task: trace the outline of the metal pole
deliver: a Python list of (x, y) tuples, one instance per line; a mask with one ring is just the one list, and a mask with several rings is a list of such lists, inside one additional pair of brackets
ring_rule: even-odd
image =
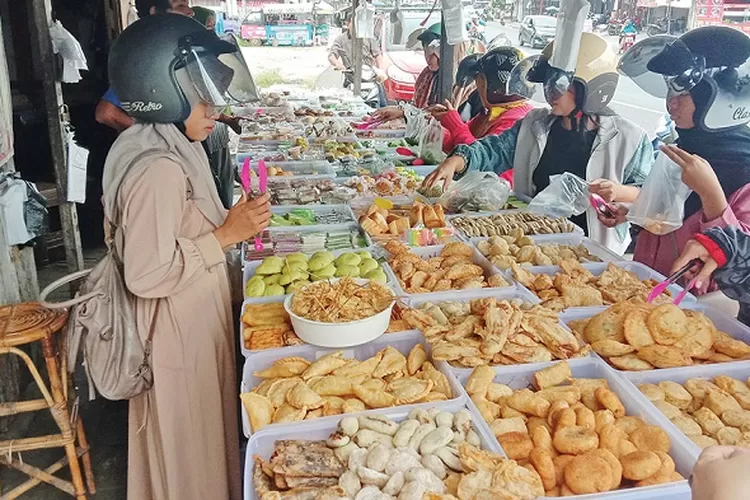
[(354, 73), (353, 76), (353, 93), (355, 97), (361, 94), (362, 73), (363, 55), (363, 39), (359, 38), (359, 35), (356, 31), (356, 23), (354, 20), (356, 10), (360, 3), (360, 0), (353, 0), (352, 7), (352, 25), (353, 61), (352, 60)]
[(455, 47), (447, 43), (445, 24), (441, 21), (441, 34), (440, 57), (440, 70), (438, 74), (440, 79), (439, 90), (440, 102), (451, 97), (454, 80), (455, 70)]

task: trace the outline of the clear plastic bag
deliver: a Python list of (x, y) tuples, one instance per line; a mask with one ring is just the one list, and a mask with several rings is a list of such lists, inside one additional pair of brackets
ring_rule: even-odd
[(405, 138), (412, 141), (418, 141), (423, 134), (429, 124), (427, 115), (424, 111), (408, 103), (403, 103), (401, 106), (404, 112), (404, 117), (406, 124)]
[(568, 172), (564, 173), (551, 179), (550, 185), (533, 198), (527, 207), (529, 211), (545, 215), (554, 218), (567, 218), (584, 213), (589, 205), (589, 196), (588, 185), (585, 180)]
[(443, 20), (446, 32), (446, 38), (449, 45), (456, 45), (468, 41), (469, 39), (464, 20), (463, 7), (461, 0), (443, 0), (442, 4), (443, 8)]
[(630, 222), (642, 227), (654, 234), (661, 235), (671, 233), (682, 226), (684, 217), (684, 204), (692, 190), (682, 182), (682, 169), (663, 153), (659, 152), (649, 175), (643, 185), (637, 198), (630, 208), (627, 218)]
[(506, 181), (500, 178), (493, 172), (470, 171), (457, 182), (452, 183), (448, 189), (438, 201), (448, 212), (457, 213), (473, 211), (497, 211), (503, 209), (511, 193), (511, 187)]
[(61, 80), (64, 83), (76, 83), (81, 80), (80, 70), (88, 70), (86, 58), (80, 44), (74, 36), (68, 31), (63, 26), (59, 21), (55, 21), (49, 28), (50, 36), (54, 52), (62, 57), (63, 61), (63, 68)]
[(425, 164), (436, 165), (441, 163), (445, 157), (443, 150), (443, 146), (444, 130), (438, 120), (431, 118), (428, 125), (421, 136), (419, 144), (419, 157), (425, 160)]
[(373, 38), (374, 30), (374, 22), (375, 10), (370, 3), (364, 2), (355, 9), (354, 20), (356, 37), (362, 39), (369, 39)]

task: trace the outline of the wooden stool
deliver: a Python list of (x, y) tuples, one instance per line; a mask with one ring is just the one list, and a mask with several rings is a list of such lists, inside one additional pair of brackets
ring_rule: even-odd
[[(78, 458), (81, 457), (89, 493), (94, 494), (96, 490), (92, 471), (88, 445), (80, 415), (76, 415), (73, 425), (68, 406), (68, 381), (66, 365), (66, 352), (59, 353), (60, 338), (64, 333), (54, 336), (66, 325), (67, 313), (61, 310), (49, 310), (35, 302), (0, 307), (0, 355), (13, 354), (21, 358), (28, 368), (44, 398), (35, 400), (0, 403), (0, 417), (31, 411), (49, 410), (60, 430), (59, 434), (32, 437), (0, 442), (0, 464), (17, 469), (31, 478), (7, 493), (0, 495), (0, 500), (15, 499), (43, 481), (81, 500), (86, 500), (86, 492)], [(45, 469), (40, 469), (13, 457), (13, 453), (56, 447), (64, 448), (66, 456)], [(37, 341), (41, 341), (49, 379), (49, 390), (29, 356), (17, 347)], [(70, 467), (72, 481), (63, 480), (52, 475), (66, 465)]]

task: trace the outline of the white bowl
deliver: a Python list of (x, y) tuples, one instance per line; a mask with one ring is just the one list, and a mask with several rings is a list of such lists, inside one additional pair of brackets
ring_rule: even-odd
[[(355, 321), (339, 323), (328, 323), (309, 320), (296, 315), (292, 310), (291, 305), (294, 294), (285, 297), (284, 307), (290, 317), (293, 328), (298, 337), (309, 344), (321, 347), (332, 348), (342, 348), (360, 345), (372, 341), (385, 333), (389, 324), (394, 301), (384, 310), (370, 317)], [(366, 284), (370, 280), (360, 279), (354, 279), (359, 284)]]

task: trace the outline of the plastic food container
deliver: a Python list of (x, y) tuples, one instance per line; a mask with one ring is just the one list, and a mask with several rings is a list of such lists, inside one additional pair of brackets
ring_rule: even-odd
[[(495, 288), (487, 288), (479, 289), (491, 294), (492, 291), (513, 290), (515, 287), (514, 282), (510, 275), (497, 269), (483, 256), (479, 252), (475, 247), (472, 247), (473, 253), (472, 262), (477, 265), (483, 268), (485, 279), (493, 275), (502, 275), (510, 285), (509, 287)], [(398, 295), (413, 297), (431, 297), (437, 295), (444, 295), (446, 292), (455, 297), (464, 298), (478, 289), (464, 290), (452, 290), (420, 294), (409, 294), (402, 288), (394, 271), (394, 275), (396, 278), (396, 291)], [(410, 251), (423, 259), (427, 259), (438, 256), (442, 250), (446, 245), (437, 245), (425, 247), (412, 247)]]
[[(304, 253), (312, 253), (319, 250), (322, 251), (326, 250), (334, 252), (339, 251), (354, 251), (367, 250), (374, 245), (368, 234), (360, 228), (359, 224), (355, 222), (350, 223), (327, 225), (299, 226), (279, 228), (275, 227), (267, 229), (262, 235), (265, 248), (261, 255), (257, 255), (252, 242), (243, 242), (242, 247), (242, 256), (245, 263), (260, 260), (271, 255), (277, 255), (282, 256), (288, 253), (300, 251)], [(364, 246), (344, 249), (327, 250), (325, 247), (308, 252), (303, 248), (289, 252), (275, 250), (271, 253), (266, 253), (270, 250), (273, 250), (273, 240), (280, 239), (282, 234), (288, 235), (292, 233), (303, 235), (308, 235), (311, 233), (337, 233), (347, 231), (358, 234)], [(267, 236), (270, 236), (272, 241), (268, 241)], [(307, 205), (306, 205), (303, 207), (312, 207)]]
[[(309, 161), (283, 161), (279, 162), (269, 161), (265, 161), (267, 168), (278, 167), (290, 175), (268, 176), (269, 180), (277, 178), (292, 178), (302, 176), (331, 176), (335, 174), (333, 168), (327, 161), (321, 160), (313, 160)], [(251, 168), (257, 174), (258, 166), (258, 161), (251, 161)], [(237, 162), (238, 168), (242, 168), (244, 157), (240, 161), (240, 155), (237, 155)]]
[[(726, 333), (734, 338), (750, 344), (750, 328), (737, 320), (728, 316), (722, 311), (696, 303), (681, 303), (681, 308), (702, 312), (712, 321), (717, 329)], [(636, 374), (659, 373), (664, 372), (683, 371), (688, 374), (695, 373), (705, 367), (719, 366), (726, 368), (738, 365), (750, 366), (747, 361), (731, 361), (731, 362), (663, 369), (658, 369), (646, 371), (622, 371), (610, 366), (611, 369), (631, 378)], [(589, 307), (587, 308), (572, 308), (561, 313), (560, 320), (566, 324), (574, 320), (590, 318), (606, 310), (609, 307)], [(608, 365), (605, 360), (601, 361)], [(600, 356), (593, 354), (598, 358)]]
[[(376, 339), (385, 333), (388, 328), (394, 303), (394, 301), (384, 310), (370, 317), (353, 321), (338, 323), (330, 323), (310, 320), (299, 316), (293, 312), (292, 307), (293, 294), (286, 296), (284, 303), (284, 308), (289, 315), (295, 332), (300, 339), (314, 346), (332, 348), (343, 348), (361, 345)], [(355, 279), (356, 284), (363, 285), (368, 284), (370, 280), (360, 279)], [(335, 282), (340, 280), (330, 280)]]
[[(663, 428), (670, 438), (671, 446), (669, 453), (676, 465), (676, 470), (686, 478), (690, 476), (695, 461), (691, 452), (679, 437), (676, 427), (665, 426), (657, 414), (658, 410), (649, 403), (645, 396), (635, 393), (636, 389), (627, 380), (620, 376), (599, 360), (595, 358), (568, 361), (574, 378), (598, 378), (607, 379), (610, 389), (618, 395), (626, 410), (627, 415), (640, 417), (646, 422)], [(690, 490), (687, 480), (663, 485), (624, 489), (610, 492), (585, 495), (576, 495), (575, 498), (585, 499), (628, 500), (653, 499), (690, 499)], [(534, 372), (555, 363), (548, 363), (541, 366), (524, 365), (496, 370), (497, 374), (494, 381), (505, 384), (514, 389), (523, 389), (531, 386)], [(460, 374), (457, 378), (463, 387), (470, 374)], [(469, 399), (468, 405), (478, 413), (472, 401)]]
[[(531, 304), (537, 304), (541, 301), (526, 288), (518, 288), (505, 290), (501, 289), (492, 289), (472, 290), (472, 294), (465, 294), (458, 297), (454, 293), (444, 292), (440, 294), (420, 295), (411, 296), (408, 301), (409, 306), (416, 308), (425, 303), (429, 302), (438, 305), (442, 302), (448, 301), (455, 302), (468, 302), (477, 299), (493, 297), (499, 300), (519, 300)], [(496, 372), (513, 371), (521, 367), (530, 369), (534, 372), (543, 369), (556, 361), (539, 363), (531, 363), (515, 365), (497, 365), (492, 367)], [(456, 367), (445, 361), (438, 361), (435, 366), (440, 365), (460, 378), (466, 378), (472, 373), (473, 369)], [(579, 358), (574, 358), (568, 361), (575, 362), (588, 359), (593, 355), (589, 355)], [(568, 331), (569, 329), (561, 319), (560, 324)]]
[(663, 381), (670, 381), (682, 384), (689, 379), (694, 378), (712, 379), (719, 375), (724, 375), (744, 381), (750, 376), (750, 364), (741, 362), (721, 363), (686, 368), (666, 369), (644, 372), (628, 372), (623, 374), (634, 385), (633, 389), (644, 402), (652, 407), (659, 421), (658, 425), (666, 430), (670, 429), (677, 434), (683, 445), (690, 452), (692, 461), (691, 468), (703, 450), (678, 428), (641, 393), (636, 385), (648, 383), (657, 384)]
[(319, 223), (301, 226), (295, 225), (286, 226), (276, 225), (269, 226), (269, 230), (273, 231), (294, 230), (304, 227), (310, 227), (321, 226), (322, 230), (335, 226), (343, 224), (344, 225), (357, 222), (356, 218), (350, 206), (346, 205), (277, 205), (271, 207), (271, 213), (283, 216), (295, 210), (303, 210), (312, 211), (314, 215), (323, 217), (327, 214), (335, 213), (340, 215), (342, 222), (334, 224)]
[[(480, 217), (490, 217), (496, 215), (504, 215), (522, 212), (527, 210), (512, 209), (507, 210), (502, 210), (495, 212), (471, 212), (447, 215), (447, 220), (452, 223), (454, 219), (461, 217), (467, 217), (471, 218)], [(563, 235), (578, 234), (583, 235), (585, 234), (582, 228), (569, 221), (569, 222), (573, 229), (573, 231), (566, 233), (555, 233), (540, 235), (527, 235), (530, 236), (546, 236)], [(461, 229), (454, 225), (458, 233), (467, 241), (472, 237), (464, 233)]]
[[(289, 357), (299, 357), (312, 361), (338, 350), (318, 347), (310, 345), (299, 346), (253, 352), (245, 361), (240, 389), (241, 392), (249, 392), (263, 380), (254, 376), (253, 372), (261, 371), (269, 367), (280, 358)], [(422, 344), (429, 354), (429, 345), (418, 331), (407, 332), (385, 335), (374, 341), (353, 348), (343, 349), (344, 357), (364, 360), (374, 355), (381, 350), (389, 346), (393, 347), (406, 356), (415, 345)], [(446, 370), (435, 364), (436, 368), (445, 374), (451, 387), (453, 398), (443, 403), (451, 403), (461, 405), (466, 403), (466, 393), (456, 379)], [(337, 423), (343, 415), (336, 415), (307, 421), (278, 424), (272, 424), (260, 430), (257, 434), (264, 433), (273, 429), (283, 429), (288, 433), (291, 427), (295, 429), (300, 428), (303, 422), (318, 422)], [(415, 408), (429, 408), (437, 405), (433, 402), (426, 402), (391, 408), (407, 412)], [(247, 414), (243, 405), (242, 410), (243, 429), (245, 436), (249, 437), (251, 433)], [(382, 412), (382, 409), (346, 414), (357, 415)]]
[[(275, 442), (279, 440), (325, 440), (337, 428), (339, 420), (345, 416), (355, 414), (348, 414), (296, 423), (292, 428), (288, 424), (280, 425), (262, 430), (250, 437), (247, 445), (244, 472), (244, 500), (257, 500), (261, 497), (256, 493), (253, 483), (253, 474), (255, 463), (253, 459), (255, 455), (268, 459), (274, 450)], [(444, 411), (454, 413), (465, 408), (469, 410), (472, 415), (473, 428), (480, 438), (481, 448), (499, 454), (503, 454), (492, 434), (478, 413), (461, 401), (450, 401), (427, 405)], [(387, 416), (396, 422), (400, 422), (406, 419), (410, 410), (405, 407), (397, 407), (383, 410), (374, 410), (368, 413)]]
[[(645, 265), (637, 262), (619, 260), (611, 263), (636, 275), (641, 281), (651, 279), (657, 282), (665, 281), (666, 277)], [(558, 266), (533, 266), (526, 269), (533, 274), (545, 274), (553, 276), (561, 271)], [(585, 263), (581, 265), (595, 276), (600, 276), (607, 268), (610, 263)], [(671, 294), (672, 297), (676, 297), (684, 288), (676, 284), (672, 284), (667, 289)], [(697, 299), (692, 293), (688, 293), (683, 299), (682, 304), (684, 305), (697, 303)], [(588, 308), (570, 308), (566, 310), (584, 309)], [(518, 287), (524, 287), (519, 282)]]

